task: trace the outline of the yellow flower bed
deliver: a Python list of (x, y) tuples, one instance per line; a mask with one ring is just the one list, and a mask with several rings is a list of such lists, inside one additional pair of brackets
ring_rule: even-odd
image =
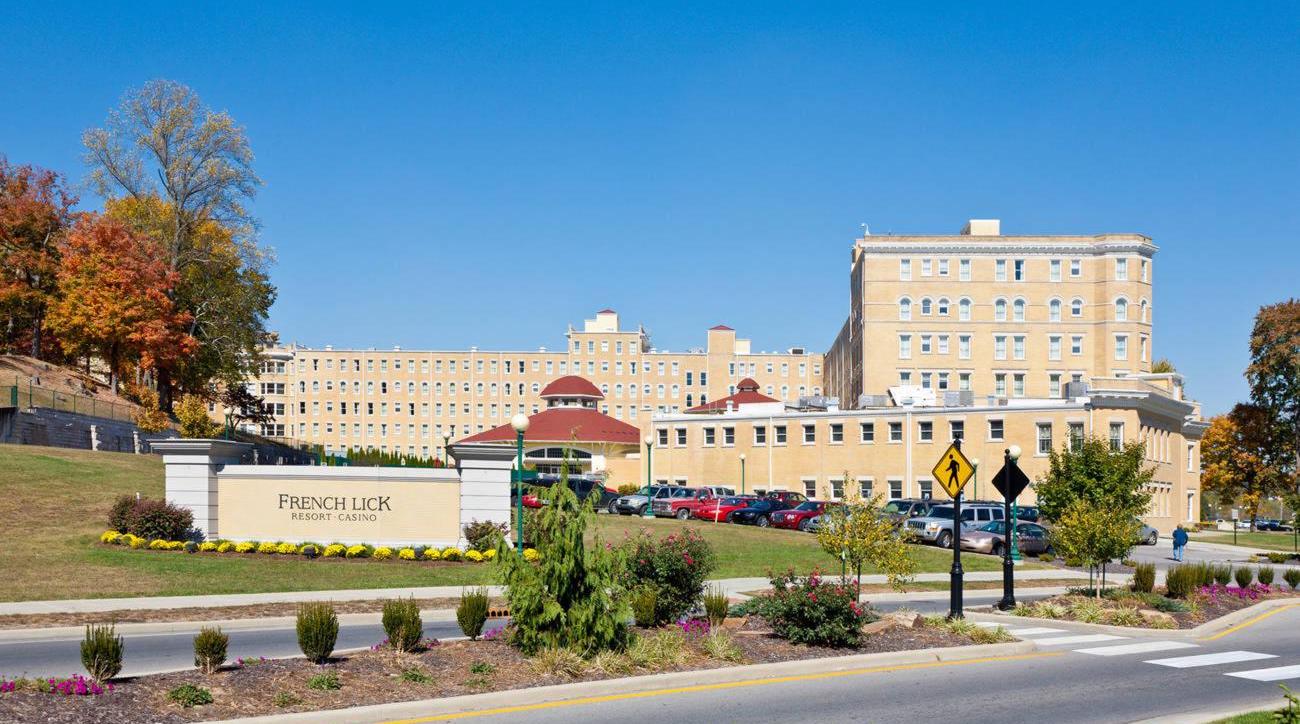
[(256, 549), (259, 554), (275, 554), (278, 550), (278, 544), (269, 541), (260, 543)]
[(245, 542), (241, 542), (235, 545), (235, 553), (247, 553), (256, 550), (258, 545), (256, 542), (246, 541)]
[(482, 554), (483, 560), (487, 561), (491, 561), (495, 559), (497, 555), (497, 550), (494, 548), (486, 550)]
[(110, 530), (103, 533), (100, 537), (100, 542), (107, 544), (115, 544), (122, 536), (118, 531)]
[(167, 545), (167, 550), (183, 550), (185, 547), (185, 541), (170, 541)]
[(221, 541), (216, 546), (216, 551), (219, 553), (226, 553), (235, 549), (235, 544), (230, 541)]
[(218, 547), (217, 543), (210, 541), (205, 541), (199, 545), (199, 550), (202, 552), (211, 552), (216, 551)]
[(461, 560), (462, 554), (458, 548), (452, 547), (448, 547), (442, 551), (441, 556), (443, 560), (454, 561)]
[(366, 545), (359, 544), (351, 546), (346, 549), (346, 557), (348, 558), (367, 557), (369, 554), (369, 550)]
[(523, 555), (525, 560), (531, 562), (539, 561), (541, 556), (537, 550), (533, 548), (526, 548)]
[(347, 548), (340, 544), (332, 544), (325, 547), (323, 554), (324, 557), (338, 557), (343, 556), (346, 552)]
[(284, 555), (296, 554), (299, 552), (299, 548), (296, 544), (285, 542), (287, 543), (282, 543), (276, 546), (276, 553)]
[[(232, 552), (289, 555), (299, 555), (311, 558), (318, 557), (373, 558), (380, 561), (396, 559), (404, 561), (466, 561), (475, 563), (492, 561), (499, 555), (496, 549), (463, 551), (456, 547), (436, 548), (404, 547), (397, 550), (386, 546), (372, 547), (365, 544), (346, 545), (335, 543), (322, 547), (318, 544), (264, 541), (250, 541), (236, 542), (225, 540), (197, 542), (187, 549), (191, 551), (226, 553)], [(123, 545), (134, 549), (147, 548), (153, 550), (186, 551), (187, 541), (147, 540), (131, 534), (109, 530), (100, 535), (100, 542), (107, 545)], [(535, 549), (529, 548), (524, 551), (525, 560), (536, 561), (541, 557)]]
[(393, 552), (391, 548), (385, 547), (378, 547), (372, 552), (372, 557), (377, 560), (387, 560), (393, 558)]
[(398, 551), (398, 558), (402, 560), (415, 560), (416, 558), (414, 549), (410, 548), (403, 548)]
[(147, 542), (143, 538), (136, 536), (132, 536), (129, 542), (129, 546), (133, 549), (140, 549), (146, 546)]
[(482, 562), (484, 558), (483, 554), (475, 550), (470, 550), (465, 552), (464, 556), (467, 561), (476, 562)]
[(160, 539), (155, 539), (149, 542), (148, 547), (152, 550), (167, 550), (168, 546), (168, 542), (164, 540)]
[(425, 549), (422, 557), (426, 560), (439, 560), (442, 556), (440, 550), (432, 547)]

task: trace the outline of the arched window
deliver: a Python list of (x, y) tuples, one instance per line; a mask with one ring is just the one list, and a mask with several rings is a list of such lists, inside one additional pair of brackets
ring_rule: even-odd
[(1115, 321), (1127, 321), (1128, 313), (1128, 303), (1126, 299), (1122, 297), (1115, 300)]
[(941, 316), (948, 316), (949, 312), (949, 300), (946, 298), (940, 298), (937, 303), (937, 308), (936, 313)]
[(1013, 304), (1013, 317), (1014, 321), (1019, 322), (1025, 321), (1025, 315), (1026, 303), (1024, 299), (1016, 299)]
[(1061, 322), (1062, 303), (1060, 299), (1053, 299), (1049, 301), (1049, 322)]
[(924, 316), (929, 316), (932, 312), (932, 299), (926, 297), (921, 300), (921, 308), (920, 313)]
[(899, 319), (904, 321), (911, 320), (911, 311), (912, 303), (909, 297), (905, 297), (899, 300)]
[(1143, 299), (1140, 301), (1140, 305), (1141, 321), (1145, 323), (1148, 321), (1148, 305), (1147, 300)]
[(1072, 317), (1082, 317), (1084, 304), (1082, 299), (1078, 298), (1074, 298), (1071, 303), (1071, 313)]
[(1005, 299), (998, 298), (1000, 299), (995, 300), (994, 307), (995, 321), (1006, 321), (1007, 317), (1007, 303)]
[(964, 298), (959, 301), (959, 317), (960, 321), (970, 321), (972, 304), (971, 300), (967, 298)]

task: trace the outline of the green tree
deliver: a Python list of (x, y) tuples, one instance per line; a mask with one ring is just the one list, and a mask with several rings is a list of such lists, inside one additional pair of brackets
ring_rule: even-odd
[(1300, 473), (1300, 300), (1292, 299), (1272, 305), (1262, 307), (1257, 314), (1250, 339), (1251, 362), (1246, 371), (1252, 402), (1267, 412), (1272, 424), (1276, 425), (1284, 440), (1289, 460), (1285, 467), (1293, 488)]
[(1049, 469), (1033, 484), (1041, 514), (1050, 521), (1059, 521), (1069, 507), (1079, 499), (1096, 507), (1105, 507), (1132, 517), (1140, 516), (1148, 510), (1151, 496), (1148, 487), (1154, 477), (1155, 467), (1145, 465), (1144, 444), (1137, 442), (1127, 443), (1118, 450), (1112, 450), (1107, 439), (1097, 436), (1088, 436), (1078, 444), (1051, 451), (1049, 461)]
[(566, 648), (587, 656), (608, 650), (621, 650), (627, 643), (628, 631), (625, 623), (630, 613), (620, 579), (621, 561), (615, 549), (602, 543), (598, 537), (589, 548), (583, 537), (594, 521), (595, 511), (591, 505), (580, 502), (568, 485), (567, 473), (562, 472), (560, 482), (548, 488), (549, 504), (533, 514), (529, 535), (541, 557), (532, 563), (521, 557), (504, 537), (499, 540), (497, 558), (513, 622), (512, 643), (527, 655), (548, 648)]
[(1089, 567), (1091, 585), (1094, 570), (1101, 569), (1100, 585), (1092, 586), (1094, 596), (1100, 597), (1101, 590), (1105, 585), (1105, 563), (1126, 557), (1136, 541), (1139, 527), (1139, 521), (1128, 512), (1115, 508), (1097, 505), (1083, 498), (1077, 498), (1070, 502), (1057, 520), (1051, 536), (1053, 548), (1065, 558), (1080, 560)]
[(1167, 358), (1160, 358), (1153, 363), (1151, 370), (1152, 373), (1173, 373), (1177, 371), (1173, 363)]
[[(829, 555), (839, 558), (855, 572), (855, 580), (859, 581), (864, 563), (885, 573), (890, 586), (900, 591), (915, 573), (916, 563), (911, 557), (902, 533), (884, 513), (881, 506), (882, 498), (878, 495), (865, 500), (858, 497), (824, 511), (817, 535), (818, 542)], [(845, 480), (851, 479), (846, 473)]]

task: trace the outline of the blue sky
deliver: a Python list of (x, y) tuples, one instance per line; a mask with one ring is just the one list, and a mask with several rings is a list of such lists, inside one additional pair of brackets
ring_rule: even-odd
[(644, 323), (661, 349), (703, 345), (705, 328), (724, 321), (763, 349), (828, 346), (847, 312), (848, 250), (863, 221), (875, 232), (955, 232), (968, 217), (1001, 217), (1005, 233), (1142, 232), (1157, 242), (1154, 352), (1173, 359), (1209, 412), (1222, 411), (1247, 393), (1241, 375), (1256, 307), (1300, 293), (1300, 177), (1300, 7), (1293, 3), (920, 4), (547, 5), (538, 3), (132, 4), (115, 8), (72, 2), (2, 9), (0, 153), (84, 178), (79, 133), (103, 120), (123, 91), (159, 76), (184, 82), (246, 126), (265, 185), (255, 204), (264, 240), (278, 252), (273, 325), (285, 338), (313, 345), (523, 349), (561, 344), (564, 326), (609, 305), (629, 324)]

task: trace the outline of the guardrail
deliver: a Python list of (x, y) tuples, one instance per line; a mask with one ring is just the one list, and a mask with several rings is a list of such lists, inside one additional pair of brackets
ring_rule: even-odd
[(130, 405), (101, 400), (92, 397), (59, 391), (16, 380), (10, 385), (0, 385), (0, 407), (27, 408), (44, 408), (128, 422), (132, 421), (136, 407)]

